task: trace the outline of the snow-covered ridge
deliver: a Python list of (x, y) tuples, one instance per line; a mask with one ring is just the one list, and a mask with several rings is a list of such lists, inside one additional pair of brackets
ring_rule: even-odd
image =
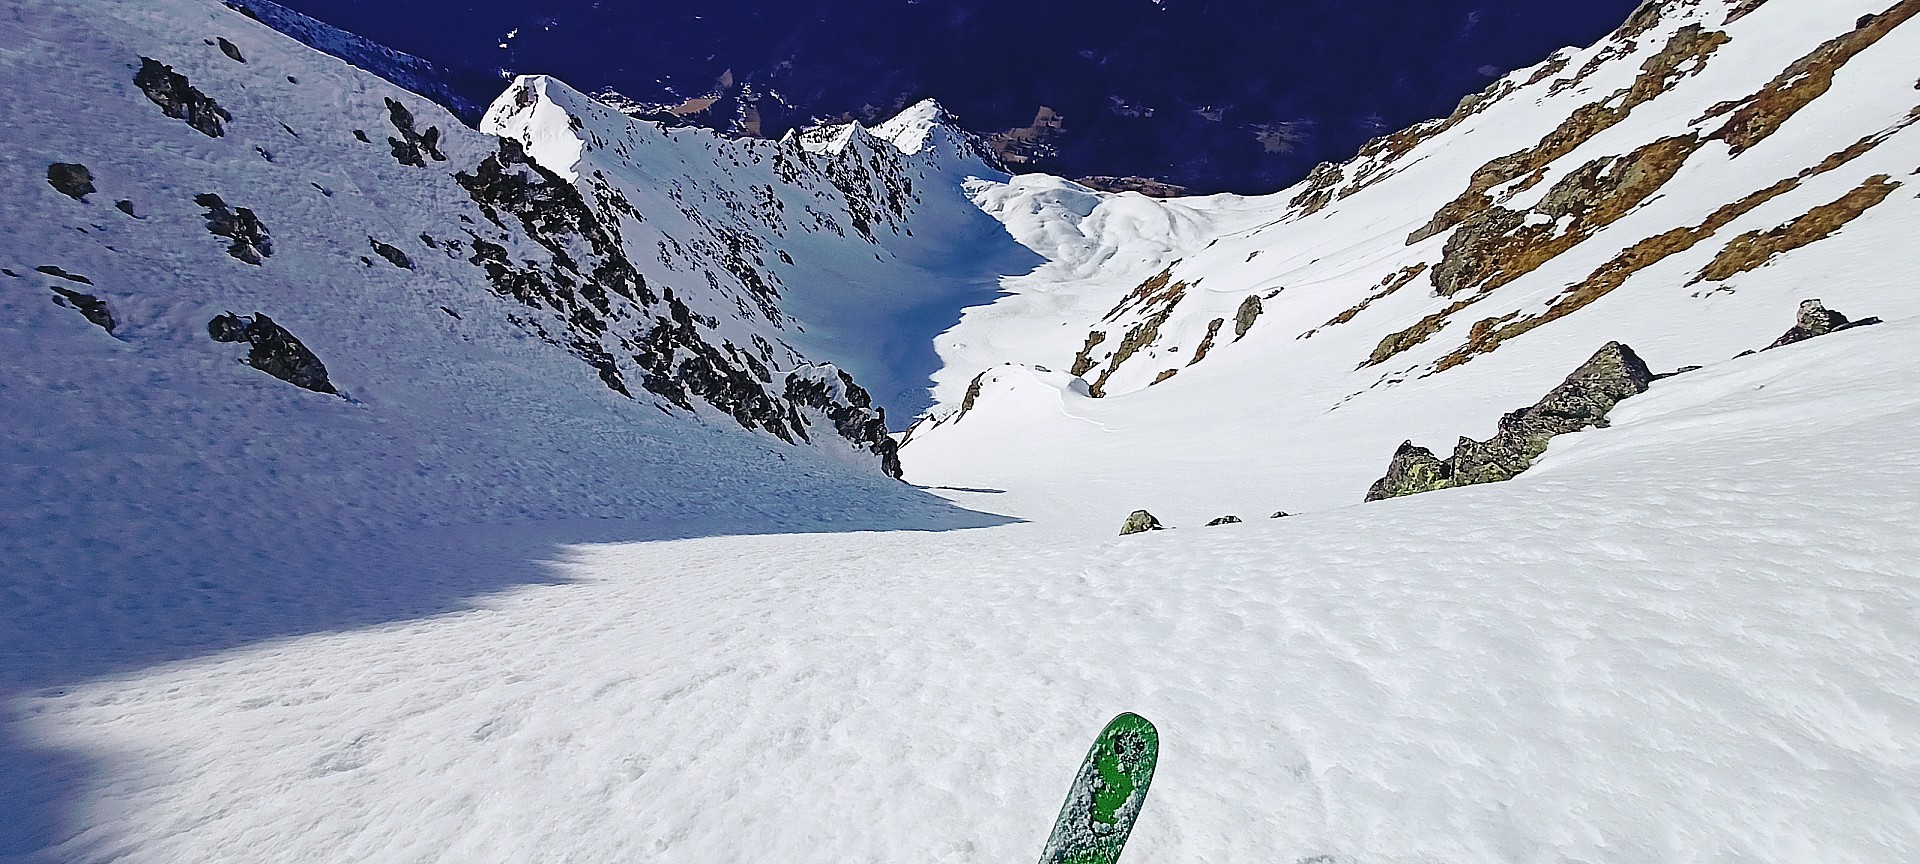
[(963, 187), (969, 182), (1004, 180), (1006, 176), (985, 162), (976, 143), (921, 106), (907, 112), (907, 125), (929, 123), (912, 151), (855, 123), (795, 133), (779, 141), (734, 138), (632, 118), (548, 76), (528, 76), (517, 80), (487, 113), (482, 129), (520, 143), (538, 165), (574, 181), (599, 219), (614, 227), (646, 276), (673, 284), (679, 301), (719, 322), (723, 337), (743, 346), (757, 338), (794, 355), (777, 360), (783, 367), (804, 357), (829, 359), (862, 381), (902, 428), (927, 405), (935, 335), (951, 326), (962, 306), (990, 301), (1001, 277), (1029, 269), (1035, 261), (997, 222), (970, 204)]
[(456, 91), (445, 72), (427, 61), (382, 45), (267, 0), (224, 0), (226, 5), (317, 50), (322, 51), (381, 77), (411, 92), (427, 97), (470, 123), (482, 110)]
[[(1904, 274), (1918, 264), (1910, 245), (1891, 241), (1920, 221), (1910, 178), (1920, 146), (1909, 58), (1920, 52), (1919, 3), (1890, 0), (1649, 1), (1612, 37), (1588, 48), (1566, 49), (1467, 98), (1455, 114), (1378, 140), (1347, 165), (1327, 165), (1298, 187), (1268, 196), (1159, 200), (1084, 192), (1057, 181), (1026, 178), (975, 187), (975, 199), (1051, 263), (1006, 285), (1012, 296), (969, 314), (942, 342), (941, 405), (906, 450), (910, 475), (929, 482), (992, 487), (1010, 456), (1003, 433), (989, 431), (998, 377), (1017, 387), (1043, 386), (993, 371), (1006, 363), (1071, 372), (1106, 399), (1081, 400), (1062, 391), (1044, 413), (1011, 411), (999, 424), (1028, 429), (1012, 452), (1030, 450), (1070, 487), (1107, 466), (1127, 465), (1131, 483), (1185, 500), (1187, 487), (1268, 488), (1299, 506), (1357, 500), (1402, 439), (1484, 438), (1500, 415), (1538, 396), (1605, 342), (1627, 342), (1659, 371), (1708, 364), (1765, 344), (1791, 323), (1799, 301), (1816, 296), (1849, 313), (1896, 319), (1920, 312)], [(1111, 431), (1096, 442), (1052, 443), (1040, 432), (1063, 413)], [(1232, 468), (1163, 464), (1161, 453), (1203, 441)], [(1271, 460), (1273, 449), (1316, 453), (1313, 467)], [(969, 417), (952, 421), (969, 389), (977, 393)]]

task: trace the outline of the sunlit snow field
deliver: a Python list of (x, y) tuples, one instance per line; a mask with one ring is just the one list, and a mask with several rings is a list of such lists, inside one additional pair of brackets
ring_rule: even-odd
[(1837, 336), (1675, 379), (1623, 408), (1616, 428), (1577, 436), (1520, 481), (1279, 520), (1122, 538), (1037, 524), (958, 532), (745, 537), (570, 547), (551, 564), (563, 583), (505, 592), (466, 613), (363, 631), (293, 639), (25, 700), (17, 706), (44, 741), (101, 755), (108, 766), (84, 815), (92, 827), (56, 851), (73, 860), (1008, 861), (1035, 856), (1087, 740), (1112, 713), (1138, 710), (1163, 730), (1162, 763), (1128, 861), (1761, 861), (1890, 862), (1920, 855), (1920, 646), (1916, 474), (1920, 332), (1907, 322)]

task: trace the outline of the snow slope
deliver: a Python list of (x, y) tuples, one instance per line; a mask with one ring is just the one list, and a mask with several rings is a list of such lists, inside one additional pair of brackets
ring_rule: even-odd
[[(780, 343), (809, 319), (714, 269), (735, 213), (716, 207), (696, 225), (658, 189), (628, 200), (539, 171), (499, 139), (467, 128), (430, 102), (276, 33), (217, 3), (183, 0), (136, 4), (31, 0), (0, 8), (0, 94), (9, 127), (0, 156), (0, 596), (0, 693), (10, 695), (290, 635), (369, 626), (462, 608), (475, 594), (556, 578), (543, 563), (557, 543), (848, 529), (948, 528), (1005, 522), (964, 511), (886, 477), (884, 415), (826, 358)], [(824, 227), (851, 223), (850, 204), (821, 157), (799, 162), (778, 190), (823, 222), (791, 225), (793, 264), (769, 250), (744, 264), (812, 287), (879, 271), (830, 261), (873, 258), (877, 242)], [(89, 766), (22, 740), (10, 723), (0, 738), (0, 854), (24, 854), (58, 835)], [(215, 342), (209, 327), (221, 314), (268, 315), (324, 364), (336, 395), (302, 389), (247, 365), (248, 346)], [(622, 133), (709, 184), (685, 195), (738, 195), (723, 169), (757, 158), (717, 138), (645, 127)], [(110, 331), (81, 311), (97, 301), (113, 318)], [(664, 263), (659, 245), (670, 240), (685, 252)], [(63, 166), (84, 166), (88, 193)], [(1020, 252), (989, 217), (972, 215)]]
[(1164, 737), (1160, 768), (1126, 861), (1427, 861), (1892, 862), (1920, 855), (1920, 632), (1915, 621), (1919, 460), (1920, 328), (1909, 321), (1837, 335), (1673, 378), (1623, 406), (1615, 427), (1576, 437), (1519, 480), (1277, 520), (1122, 538), (1039, 523), (948, 534), (869, 533), (574, 545), (552, 563), (562, 583), (498, 593), (467, 612), (407, 624), (280, 642), (17, 700), (14, 708), (37, 740), (103, 757), (73, 833), (50, 850), (52, 860), (507, 861), (1013, 861), (1035, 857), (1088, 740), (1111, 714), (1132, 709), (1154, 720)]
[[(1014, 513), (1080, 513), (1112, 525), (1137, 506), (1178, 521), (1318, 509), (1359, 500), (1403, 439), (1443, 449), (1462, 434), (1485, 439), (1501, 414), (1532, 402), (1608, 340), (1626, 341), (1659, 372), (1719, 361), (1766, 344), (1792, 323), (1798, 301), (1816, 297), (1850, 315), (1901, 319), (1920, 312), (1910, 273), (1920, 264), (1909, 238), (1920, 224), (1914, 56), (1920, 56), (1915, 4), (1883, 1), (1649, 2), (1617, 36), (1586, 49), (1568, 49), (1467, 99), (1458, 114), (1379, 140), (1346, 166), (1326, 166), (1300, 187), (1264, 197), (1218, 196), (1167, 201), (1098, 193), (1043, 176), (974, 185), (975, 200), (1050, 261), (941, 337), (936, 409), (902, 450), (910, 480), (933, 485), (1014, 489), (1015, 496), (966, 496), (968, 503)], [(1735, 242), (1749, 233), (1787, 229), (1803, 246), (1769, 257)], [(1470, 205), (1465, 224), (1409, 241), (1458, 197)], [(1863, 192), (1884, 195), (1851, 220), (1823, 210)], [(1757, 268), (1707, 279), (1709, 265), (1722, 257)], [(1242, 339), (1235, 324), (1252, 297), (1260, 307)], [(1484, 202), (1470, 200), (1476, 174), (1492, 182)], [(971, 412), (960, 411), (975, 378), (981, 383)], [(1739, 142), (1722, 130), (1744, 117)]]
[[(1920, 321), (1912, 308), (1914, 0), (1654, 1), (1607, 43), (1558, 56), (1284, 194), (1157, 201), (995, 173), (929, 103), (873, 129), (845, 125), (755, 144), (637, 123), (545, 77), (518, 79), (474, 132), (420, 99), (202, 0), (25, 0), (0, 10), (0, 99), (14, 128), (0, 165), (0, 861), (1008, 861), (1035, 857), (1091, 735), (1115, 712), (1139, 711), (1162, 730), (1161, 768), (1126, 861), (1892, 862), (1920, 858), (1920, 582), (1920, 487)], [(1562, 437), (1517, 480), (1360, 505), (1399, 440), (1482, 435), (1610, 339), (1628, 341), (1661, 370), (1700, 364), (1615, 408), (1611, 427)], [(208, 326), (223, 312), (270, 314), (322, 359), (342, 396), (302, 390), (250, 366)], [(885, 478), (877, 407), (906, 406), (932, 372), (940, 405), (904, 446), (909, 475), (972, 511)], [(134, 84), (145, 56), (170, 65), (229, 112), (218, 137), (204, 105), (171, 117)], [(1759, 353), (1807, 296), (1888, 322)], [(1144, 505), (1176, 530), (1116, 539), (1121, 516)], [(1231, 511), (1248, 523), (1192, 528)]]

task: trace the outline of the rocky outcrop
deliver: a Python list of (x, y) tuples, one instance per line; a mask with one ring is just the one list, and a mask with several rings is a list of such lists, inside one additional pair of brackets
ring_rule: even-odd
[(48, 166), (47, 180), (54, 189), (78, 201), (84, 201), (85, 196), (96, 191), (91, 173), (84, 165), (75, 163), (54, 163)]
[(1454, 487), (1508, 480), (1527, 470), (1555, 436), (1594, 427), (1607, 427), (1607, 415), (1618, 402), (1645, 391), (1654, 377), (1644, 362), (1628, 347), (1617, 342), (1609, 343), (1536, 404), (1510, 413), (1501, 418), (1496, 436), (1484, 442), (1461, 438), (1452, 456), (1442, 461), (1431, 451), (1406, 441), (1393, 456), (1386, 475), (1372, 486), (1365, 500), (1373, 501)]
[(1163, 526), (1150, 512), (1143, 510), (1136, 510), (1124, 521), (1119, 535), (1124, 536), (1151, 531), (1163, 530)]
[(1232, 524), (1240, 524), (1244, 521), (1235, 515), (1227, 515), (1212, 520), (1208, 522), (1206, 527), (1214, 527)]
[(870, 451), (880, 458), (883, 472), (895, 479), (903, 477), (903, 467), (898, 454), (898, 444), (887, 432), (884, 410), (873, 405), (870, 395), (844, 371), (832, 370), (839, 387), (834, 387), (824, 378), (805, 374), (806, 369), (789, 374), (786, 381), (786, 398), (796, 404), (820, 411), (832, 422), (840, 436)]
[(216, 342), (249, 344), (250, 350), (246, 362), (252, 367), (299, 387), (316, 392), (334, 395), (339, 393), (330, 382), (327, 370), (317, 356), (287, 330), (261, 312), (249, 317), (225, 313), (211, 320), (208, 325), (209, 336)]
[(376, 253), (396, 267), (407, 270), (414, 270), (414, 264), (404, 251), (394, 246), (382, 242), (369, 236), (369, 242)]
[(1736, 157), (1773, 134), (1800, 110), (1830, 90), (1839, 69), (1920, 12), (1920, 0), (1901, 0), (1879, 15), (1869, 15), (1859, 20), (1854, 30), (1833, 38), (1783, 71), (1759, 91), (1745, 99), (1716, 106), (1702, 120), (1726, 116), (1726, 121), (1709, 137), (1725, 142)]
[(1083, 348), (1079, 351), (1069, 369), (1070, 373), (1076, 376), (1084, 375), (1098, 365), (1091, 353), (1106, 340), (1108, 334), (1104, 331), (1094, 330), (1089, 333)]
[(196, 196), (195, 203), (207, 209), (205, 216), (207, 230), (214, 235), (231, 239), (228, 255), (242, 262), (257, 266), (273, 253), (269, 233), (253, 211), (247, 208), (230, 209), (218, 194), (206, 193)]
[(89, 321), (110, 333), (118, 326), (106, 303), (93, 295), (81, 293), (58, 286), (49, 286), (56, 296), (54, 300), (56, 304), (77, 310)]
[[(1543, 311), (1518, 317), (1513, 313), (1480, 321), (1470, 331), (1466, 343), (1435, 362), (1435, 371), (1446, 371), (1496, 350), (1506, 341), (1582, 309), (1625, 284), (1634, 275), (1673, 256), (1686, 252), (1738, 219), (1776, 199), (1801, 187), (1806, 181), (1850, 164), (1920, 120), (1920, 111), (1880, 132), (1863, 138), (1808, 167), (1765, 188), (1717, 208), (1698, 225), (1677, 227), (1644, 239), (1626, 248), (1583, 280), (1570, 286)], [(1742, 264), (1822, 239), (1890, 193), (1885, 176), (1876, 176), (1846, 196), (1773, 231), (1736, 238), (1718, 257)], [(1455, 304), (1463, 309), (1482, 294)]]
[(1188, 187), (1167, 183), (1151, 178), (1135, 176), (1102, 176), (1081, 177), (1076, 182), (1093, 190), (1112, 193), (1135, 192), (1153, 198), (1166, 199), (1184, 197), (1191, 194)]
[(1251, 329), (1264, 310), (1263, 303), (1258, 295), (1250, 295), (1242, 301), (1235, 314), (1234, 323), (1235, 341), (1242, 339)]
[(215, 100), (194, 88), (186, 77), (154, 59), (142, 56), (141, 66), (134, 79), (135, 85), (169, 117), (185, 121), (191, 127), (205, 135), (217, 138), (225, 135), (225, 123), (234, 119)]
[(1843, 314), (1835, 310), (1827, 309), (1819, 299), (1807, 299), (1800, 304), (1795, 325), (1763, 350), (1770, 350), (1836, 332), (1880, 323), (1880, 318), (1867, 318), (1852, 322)]
[(446, 157), (438, 147), (442, 131), (437, 127), (430, 127), (423, 133), (415, 130), (415, 119), (405, 105), (389, 97), (385, 102), (389, 112), (391, 123), (400, 137), (389, 137), (388, 141), (394, 158), (403, 165), (426, 168), (425, 158), (430, 157), (435, 161), (446, 161)]
[(1565, 121), (1530, 148), (1496, 158), (1475, 171), (1466, 190), (1436, 213), (1430, 222), (1407, 238), (1410, 246), (1450, 230), (1495, 204), (1491, 191), (1519, 180), (1523, 181), (1503, 194), (1527, 190), (1544, 178), (1544, 169), (1597, 135), (1625, 120), (1636, 108), (1663, 94), (1684, 78), (1698, 73), (1729, 38), (1724, 32), (1705, 30), (1695, 23), (1679, 29), (1664, 48), (1643, 63), (1640, 74), (1631, 85), (1602, 100), (1578, 108)]
[(1196, 349), (1188, 365), (1193, 365), (1202, 361), (1208, 356), (1215, 345), (1217, 337), (1225, 322), (1224, 318), (1214, 318), (1209, 324), (1205, 334), (1200, 344)]
[(1884, 174), (1871, 177), (1837, 200), (1814, 208), (1805, 214), (1771, 230), (1748, 232), (1730, 241), (1692, 281), (1721, 281), (1759, 268), (1778, 256), (1830, 237), (1852, 221), (1887, 199), (1901, 184)]

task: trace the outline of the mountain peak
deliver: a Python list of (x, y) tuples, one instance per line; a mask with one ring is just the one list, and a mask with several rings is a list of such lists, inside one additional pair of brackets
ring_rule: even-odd
[(927, 98), (905, 109), (892, 118), (877, 125), (871, 131), (875, 136), (890, 141), (905, 153), (916, 153), (926, 147), (936, 130), (944, 129), (954, 134), (962, 134), (945, 108), (935, 99)]

